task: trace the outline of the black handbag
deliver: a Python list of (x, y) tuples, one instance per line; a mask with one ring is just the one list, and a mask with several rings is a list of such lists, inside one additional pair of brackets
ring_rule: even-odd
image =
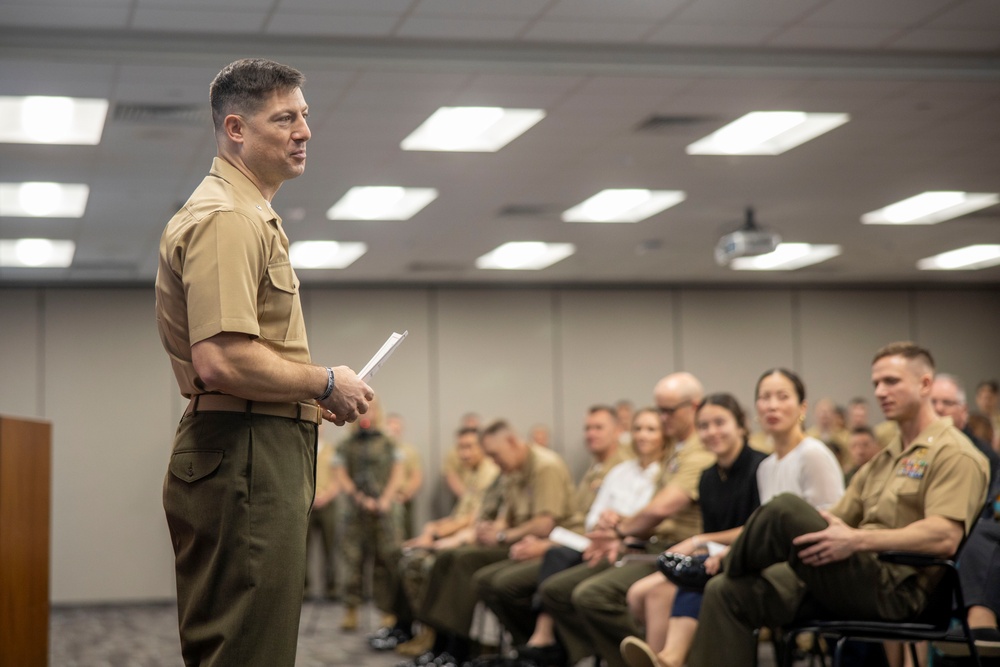
[(707, 555), (700, 555), (690, 556), (669, 552), (665, 552), (657, 558), (657, 567), (666, 578), (679, 587), (698, 591), (702, 590), (712, 575), (708, 574), (704, 565)]

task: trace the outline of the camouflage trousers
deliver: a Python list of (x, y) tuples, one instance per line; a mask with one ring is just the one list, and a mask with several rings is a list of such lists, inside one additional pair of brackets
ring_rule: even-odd
[(359, 606), (363, 600), (365, 575), (369, 562), (372, 569), (372, 596), (377, 607), (384, 612), (391, 612), (398, 587), (397, 570), (402, 531), (400, 506), (394, 505), (388, 514), (375, 514), (360, 510), (348, 499), (341, 507), (341, 519), (337, 534), (341, 536), (338, 581), (341, 585), (341, 597), (346, 606)]

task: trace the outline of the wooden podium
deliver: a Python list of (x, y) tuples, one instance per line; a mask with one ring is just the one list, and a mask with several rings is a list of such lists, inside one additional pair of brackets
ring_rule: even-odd
[(47, 422), (0, 416), (0, 667), (30, 666), (44, 666), (48, 664), (49, 595), (51, 485), (51, 424)]

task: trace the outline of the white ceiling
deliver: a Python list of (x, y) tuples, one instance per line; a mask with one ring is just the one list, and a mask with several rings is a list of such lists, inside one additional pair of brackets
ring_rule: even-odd
[[(111, 110), (100, 146), (0, 145), (0, 181), (79, 181), (92, 187), (86, 215), (81, 220), (0, 218), (0, 238), (45, 237), (76, 240), (75, 266), (66, 270), (0, 269), (0, 284), (83, 282), (150, 283), (161, 228), (207, 171), (215, 148), (206, 104), (208, 84), (220, 67), (239, 57), (268, 56), (304, 70), (313, 132), (306, 175), (285, 185), (274, 201), (291, 240), (326, 239), (368, 242), (370, 252), (345, 271), (299, 271), (306, 283), (818, 284), (1000, 283), (1000, 267), (965, 272), (920, 272), (917, 259), (973, 243), (1000, 243), (1000, 205), (940, 225), (916, 227), (863, 226), (860, 215), (926, 190), (1000, 191), (1000, 1), (977, 0), (0, 0), (0, 95), (46, 94), (110, 98)], [(496, 154), (403, 152), (398, 143), (441, 105), (492, 105), (546, 109), (547, 118)], [(688, 157), (684, 146), (751, 110), (788, 110), (851, 113), (851, 122), (779, 157)], [(797, 272), (737, 273), (715, 265), (711, 250), (721, 234), (737, 227), (747, 204), (756, 207), (758, 220), (790, 241), (842, 244), (843, 256)], [(686, 202), (635, 225), (561, 223), (559, 212), (610, 186), (686, 190)], [(329, 222), (323, 214), (350, 186), (397, 185), (438, 188), (440, 197), (407, 222)], [(474, 259), (509, 239), (573, 242), (578, 254), (540, 272), (478, 271)], [(193, 105), (198, 112), (182, 121), (134, 122), (114, 118), (116, 107), (132, 105)], [(653, 115), (686, 120), (644, 133), (636, 129)]]

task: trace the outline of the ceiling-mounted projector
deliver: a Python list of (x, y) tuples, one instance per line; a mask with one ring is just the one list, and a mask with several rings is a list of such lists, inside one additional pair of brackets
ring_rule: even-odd
[(744, 226), (735, 232), (722, 236), (715, 247), (715, 261), (722, 266), (726, 266), (736, 258), (766, 254), (775, 251), (782, 238), (776, 233), (759, 228), (755, 222), (753, 209), (749, 206), (746, 210)]

